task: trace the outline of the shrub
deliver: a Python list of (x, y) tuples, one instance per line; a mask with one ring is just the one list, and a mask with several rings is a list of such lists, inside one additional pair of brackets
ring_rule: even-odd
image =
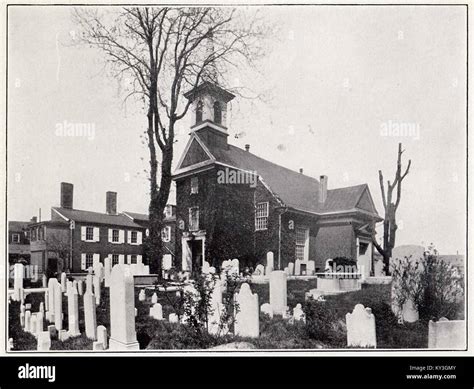
[(306, 322), (305, 329), (308, 336), (313, 339), (326, 343), (335, 348), (345, 346), (346, 338), (346, 333), (343, 322), (338, 317), (335, 310), (331, 309), (326, 302), (317, 301), (310, 298), (304, 305), (304, 311), (306, 318)]

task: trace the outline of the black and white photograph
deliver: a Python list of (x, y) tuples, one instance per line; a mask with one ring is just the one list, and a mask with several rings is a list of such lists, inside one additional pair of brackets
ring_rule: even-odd
[[(6, 4), (5, 8), (5, 57), (4, 212), (4, 338), (1, 352), (7, 356), (203, 355), (382, 355), (390, 353), (452, 355), (469, 355), (468, 178), (468, 4), (342, 4), (82, 3)], [(18, 379), (39, 378), (31, 367), (18, 372)], [(455, 379), (456, 372), (443, 371), (441, 380)], [(410, 374), (430, 374), (438, 376), (415, 366)]]

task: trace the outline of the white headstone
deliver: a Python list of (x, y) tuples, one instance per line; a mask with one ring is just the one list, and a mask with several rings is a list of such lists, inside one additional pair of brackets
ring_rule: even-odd
[(275, 314), (284, 316), (286, 312), (287, 306), (287, 274), (283, 271), (273, 271), (270, 275), (270, 304), (272, 307), (273, 313)]
[(49, 331), (42, 331), (38, 333), (37, 340), (37, 351), (49, 351), (51, 346), (51, 342), (50, 333)]
[(236, 274), (238, 275), (240, 271), (240, 267), (239, 260), (235, 258), (231, 262), (231, 272), (232, 274)]
[(294, 274), (296, 276), (302, 275), (301, 274), (301, 263), (302, 261), (298, 259), (295, 261)]
[(43, 274), (42, 277), (42, 286), (43, 288), (47, 288), (47, 282), (48, 282), (47, 278), (45, 274)]
[(151, 300), (151, 302), (152, 304), (156, 304), (158, 302), (158, 298), (156, 293), (157, 292), (153, 293)]
[(62, 330), (62, 318), (63, 320), (62, 311), (63, 303), (62, 296), (63, 298), (61, 285), (57, 282), (53, 285), (55, 285), (54, 290), (54, 322), (55, 326), (58, 331)]
[(62, 272), (61, 275), (61, 279), (60, 277), (61, 283), (61, 291), (64, 293), (66, 293), (67, 289), (67, 278), (66, 273)]
[(266, 275), (270, 275), (273, 272), (274, 268), (274, 256), (273, 252), (269, 251), (266, 256), (266, 264), (265, 273)]
[(23, 287), (24, 271), (24, 265), (21, 263), (15, 263), (14, 266), (14, 287), (13, 300), (18, 301), (22, 300), (21, 299), (21, 295)]
[(96, 340), (96, 329), (97, 325), (96, 320), (96, 307), (95, 296), (88, 289), (83, 297), (84, 309), (85, 331), (86, 335), (89, 339)]
[(375, 318), (370, 308), (366, 308), (361, 304), (357, 304), (352, 313), (347, 313), (346, 316), (347, 338), (347, 345), (350, 347), (358, 347), (365, 348), (369, 347), (376, 348), (376, 331)]
[(58, 333), (58, 339), (61, 341), (65, 341), (69, 339), (69, 334), (67, 330), (60, 330)]
[(161, 304), (157, 303), (154, 303), (152, 307), (150, 309), (150, 316), (157, 320), (163, 320), (163, 315), (162, 308)]
[(145, 291), (144, 289), (141, 289), (139, 293), (139, 301), (143, 301), (142, 302), (146, 300), (146, 296)]
[(37, 330), (37, 317), (35, 313), (33, 313), (32, 315), (31, 313), (30, 324), (30, 333), (36, 336)]
[(112, 267), (111, 263), (111, 259), (110, 257), (106, 257), (104, 260), (104, 270), (105, 286), (108, 287), (110, 286), (110, 279)]
[(305, 316), (304, 312), (300, 303), (299, 302), (293, 310), (293, 320), (294, 322), (299, 321), (305, 322)]
[(450, 321), (444, 317), (435, 322), (431, 320), (429, 321), (428, 340), (428, 348), (453, 350), (458, 349), (466, 349), (466, 322), (463, 320), (456, 320)]
[(94, 294), (96, 301), (96, 305), (98, 305), (100, 304), (101, 294), (101, 279), (100, 275), (94, 275), (93, 278), (93, 284)]
[(163, 257), (162, 266), (163, 270), (165, 270), (166, 271), (171, 269), (172, 267), (172, 258), (171, 254), (165, 254)]
[(73, 287), (71, 287), (68, 294), (68, 327), (69, 335), (73, 337), (80, 335), (79, 326), (79, 296), (77, 290)]
[(93, 278), (92, 274), (88, 274), (86, 277), (86, 292), (93, 294)]
[(315, 273), (315, 262), (311, 260), (310, 259), (307, 263), (306, 272), (307, 275), (314, 275)]
[(211, 295), (210, 301), (210, 305), (211, 313), (208, 312), (208, 332), (212, 334), (218, 334), (220, 329), (219, 327), (221, 323), (221, 317), (223, 313), (222, 304), (222, 281), (215, 276), (213, 279), (213, 289)]
[(27, 310), (25, 312), (25, 322), (24, 331), (26, 332), (30, 332), (31, 315), (31, 311)]
[(39, 312), (42, 312), (44, 314), (45, 311), (44, 306), (44, 302), (40, 302), (39, 308)]
[(101, 325), (97, 327), (97, 342), (101, 343), (103, 346), (103, 350), (106, 350), (108, 347), (108, 343), (107, 330), (105, 326)]
[(122, 265), (116, 265), (112, 270), (110, 292), (110, 325), (111, 329), (110, 344), (110, 350), (138, 350), (139, 346), (136, 335), (135, 325), (134, 302), (135, 298), (134, 291), (134, 280), (128, 268)]
[(263, 276), (265, 273), (265, 269), (263, 265), (262, 264), (258, 264), (260, 265), (257, 265), (253, 274), (253, 275), (258, 276)]
[(77, 280), (77, 287), (78, 293), (81, 297), (84, 293), (84, 284), (82, 280)]
[(210, 265), (207, 261), (203, 261), (202, 269), (201, 270), (203, 274), (208, 274), (209, 272)]
[(176, 313), (172, 313), (169, 315), (169, 319), (168, 319), (170, 323), (178, 323), (179, 321), (178, 315)]
[(20, 313), (20, 323), (22, 328), (24, 329), (25, 325), (25, 313), (21, 312)]
[(36, 330), (37, 334), (38, 334), (43, 331), (44, 331), (44, 312), (40, 310), (36, 315), (36, 326), (37, 326)]
[(238, 305), (238, 310), (235, 319), (235, 335), (245, 337), (259, 337), (259, 313), (258, 296), (257, 294), (253, 294), (248, 283), (243, 283), (238, 294), (236, 296), (236, 301)]
[(290, 277), (292, 275), (294, 275), (294, 264), (295, 263), (291, 262), (288, 265), (289, 273)]
[(271, 318), (273, 318), (273, 311), (271, 305), (269, 303), (265, 303), (263, 304), (262, 304), (260, 309), (262, 313), (266, 314), (267, 315)]
[(402, 321), (405, 322), (411, 323), (415, 322), (419, 320), (419, 312), (412, 299), (408, 299), (403, 305), (402, 310)]

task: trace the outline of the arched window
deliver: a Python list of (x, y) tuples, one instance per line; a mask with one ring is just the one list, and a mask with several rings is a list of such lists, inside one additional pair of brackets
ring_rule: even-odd
[(203, 105), (202, 101), (200, 101), (197, 103), (196, 112), (196, 124), (201, 123), (203, 119)]
[(222, 122), (222, 112), (221, 108), (220, 103), (216, 101), (213, 106), (214, 112), (214, 122), (218, 124), (221, 124)]

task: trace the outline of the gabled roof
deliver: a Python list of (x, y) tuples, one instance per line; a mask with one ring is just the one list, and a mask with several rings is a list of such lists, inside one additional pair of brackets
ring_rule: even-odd
[[(367, 184), (329, 190), (327, 192), (327, 198), (323, 205), (318, 202), (320, 182), (314, 178), (273, 163), (257, 156), (250, 152), (229, 144), (227, 148), (213, 146), (204, 142), (197, 133), (193, 133), (189, 141), (188, 146), (196, 137), (200, 144), (205, 143), (206, 149), (212, 156), (211, 162), (251, 172), (257, 172), (264, 183), (277, 198), (288, 207), (305, 212), (324, 213), (361, 210), (378, 215), (374, 205), (373, 213), (357, 206), (366, 190), (370, 203), (373, 204)], [(178, 169), (175, 173), (176, 176), (185, 171), (192, 170), (192, 166), (181, 169), (178, 163)], [(183, 155), (181, 160), (185, 160)]]
[(10, 232), (21, 232), (27, 229), (29, 224), (32, 222), (16, 221), (9, 221), (8, 224), (8, 228)]
[(77, 222), (96, 224), (103, 224), (134, 228), (142, 228), (141, 226), (135, 223), (128, 217), (122, 214), (112, 215), (101, 213), (81, 210), (64, 208), (58, 207), (53, 207), (52, 209), (59, 214), (65, 218), (69, 220), (73, 220)]

